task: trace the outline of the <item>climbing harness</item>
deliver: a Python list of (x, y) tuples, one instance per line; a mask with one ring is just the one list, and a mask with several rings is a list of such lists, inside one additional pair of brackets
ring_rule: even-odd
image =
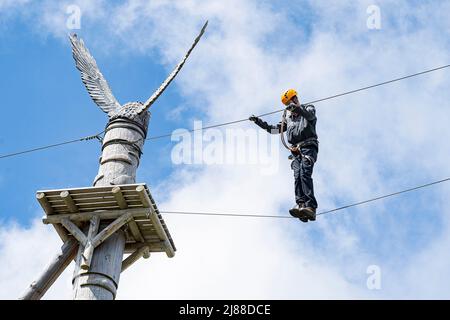
[(287, 107), (283, 112), (281, 121), (280, 132), (281, 141), (284, 147), (293, 153), (288, 157), (288, 159), (293, 161), (295, 153), (299, 155), (303, 158), (308, 160), (311, 164), (314, 164), (315, 162), (314, 158), (308, 155), (305, 155), (301, 153), (301, 148), (312, 142), (317, 142), (318, 144), (318, 139), (316, 138), (309, 138), (291, 147), (286, 143), (284, 135), (284, 126), (286, 125), (286, 121)]

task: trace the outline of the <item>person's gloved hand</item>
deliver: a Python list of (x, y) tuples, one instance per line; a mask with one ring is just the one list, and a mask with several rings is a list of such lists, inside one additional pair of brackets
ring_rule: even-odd
[(297, 105), (291, 102), (291, 103), (288, 104), (285, 109), (291, 112), (294, 112), (298, 107)]
[(257, 117), (254, 115), (253, 115), (249, 117), (249, 120), (253, 122), (256, 122), (258, 118), (259, 117)]

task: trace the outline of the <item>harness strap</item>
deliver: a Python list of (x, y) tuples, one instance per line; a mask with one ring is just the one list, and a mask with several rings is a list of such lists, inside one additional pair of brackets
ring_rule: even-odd
[(305, 139), (305, 140), (301, 142), (296, 145), (299, 149), (300, 148), (312, 142), (314, 142), (318, 144), (319, 142), (317, 138), (315, 137), (310, 137), (312, 138)]
[[(280, 129), (280, 135), (282, 143), (286, 149), (290, 150), (293, 154), (295, 152), (299, 154), (302, 158), (308, 159), (313, 165), (316, 161), (310, 156), (302, 154), (301, 149), (303, 147), (312, 142), (319, 143), (318, 139), (315, 137), (308, 138), (301, 142), (291, 147), (289, 147), (285, 141), (284, 136), (284, 127), (286, 124), (286, 112), (287, 110), (285, 109), (282, 115), (282, 117)], [(292, 161), (294, 157), (289, 156), (290, 161), (291, 159)], [(293, 150), (298, 149), (295, 151)]]

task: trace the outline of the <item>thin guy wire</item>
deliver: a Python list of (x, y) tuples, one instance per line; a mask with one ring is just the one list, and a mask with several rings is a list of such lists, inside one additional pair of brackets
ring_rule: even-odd
[[(450, 177), (444, 179), (425, 184), (404, 190), (384, 195), (370, 199), (329, 210), (318, 213), (317, 212), (317, 216), (343, 210), (348, 208), (357, 206), (371, 202), (377, 201), (382, 199), (399, 195), (405, 193), (428, 187), (449, 181)], [(262, 218), (292, 219), (298, 219), (290, 216), (269, 215), (255, 214), (226, 213), (210, 212), (198, 212), (176, 211), (160, 211), (160, 213), (171, 214), (190, 215), (213, 216), (241, 217)]]

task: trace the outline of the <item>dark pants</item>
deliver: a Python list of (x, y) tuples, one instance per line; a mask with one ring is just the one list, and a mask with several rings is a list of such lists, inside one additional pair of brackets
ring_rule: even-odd
[(301, 148), (301, 153), (310, 157), (315, 160), (312, 163), (308, 158), (297, 155), (294, 156), (294, 160), (292, 160), (291, 167), (294, 171), (295, 185), (295, 196), (297, 204), (304, 203), (308, 207), (317, 208), (317, 202), (314, 195), (313, 181), (312, 176), (314, 164), (317, 159), (318, 149), (314, 146), (310, 146)]

